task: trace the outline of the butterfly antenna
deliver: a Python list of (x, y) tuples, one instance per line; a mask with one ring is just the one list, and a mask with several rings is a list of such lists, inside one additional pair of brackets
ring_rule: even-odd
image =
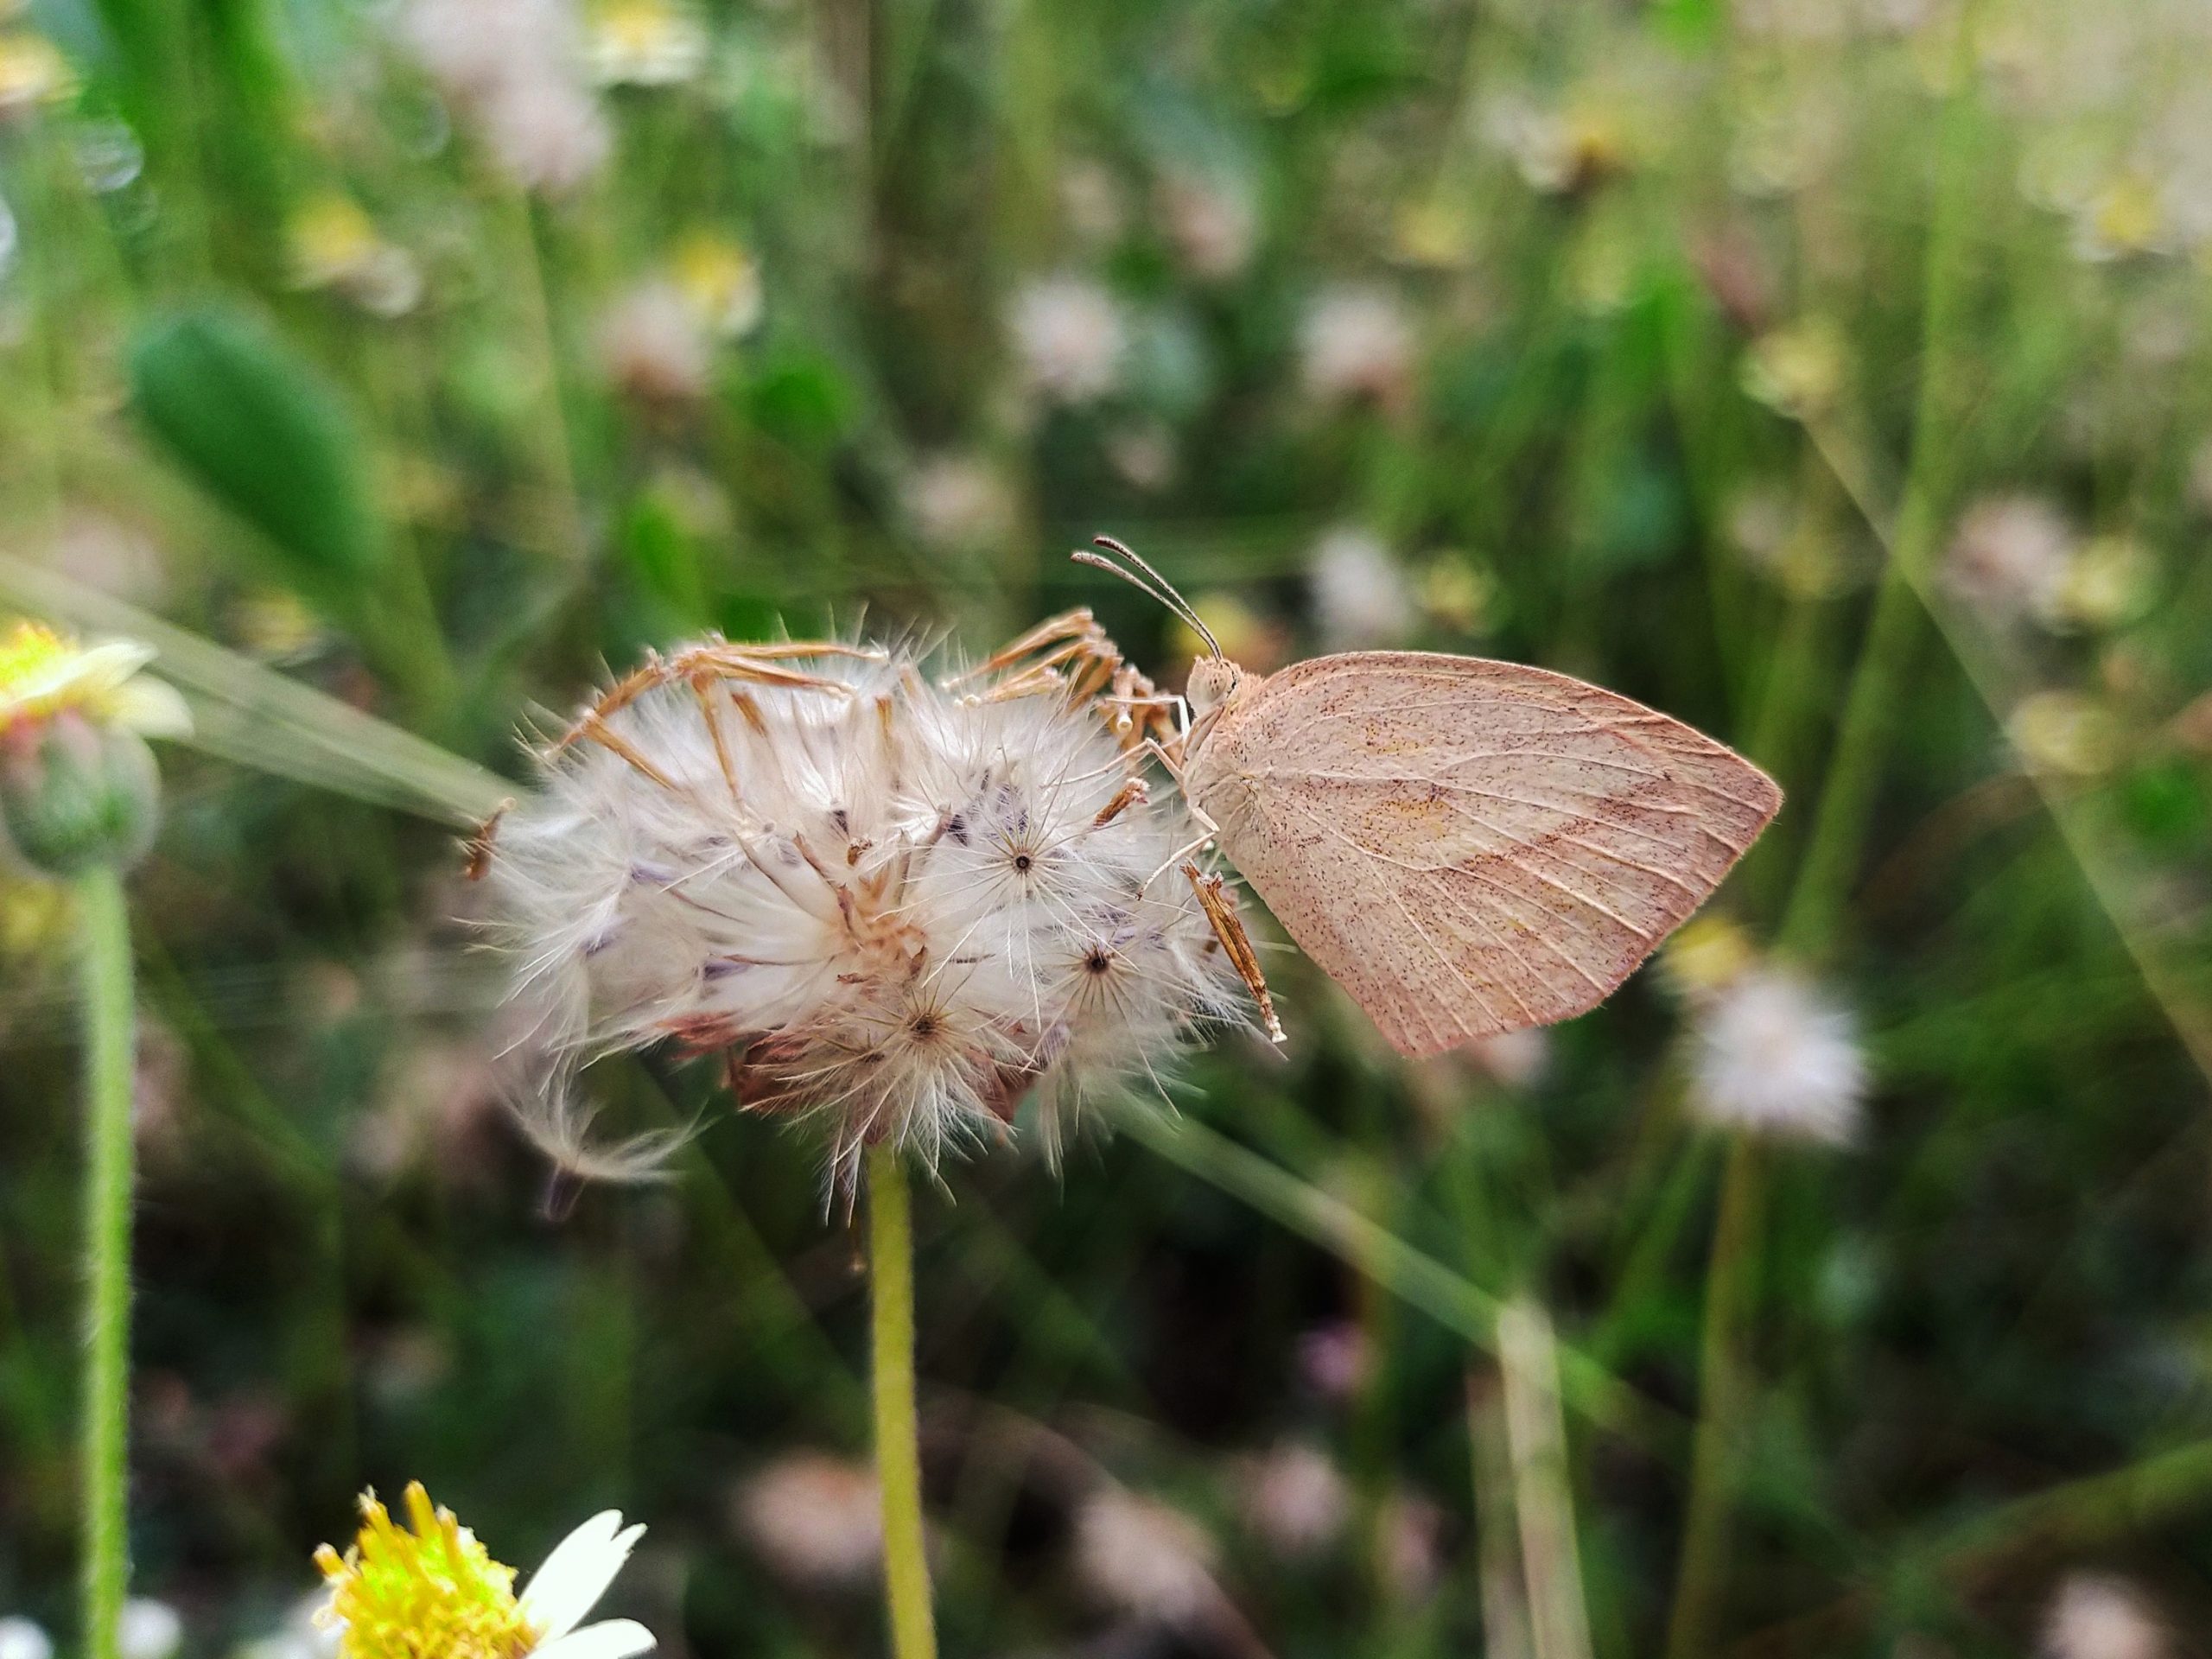
[(1072, 561), (1106, 571), (1154, 598), (1187, 625), (1203, 639), (1211, 655), (1218, 659), (1224, 656), (1217, 640), (1191, 604), (1158, 571), (1128, 546), (1115, 538), (1103, 535), (1094, 538), (1094, 546), (1109, 550), (1128, 562), (1128, 568), (1084, 549), (1071, 554)]

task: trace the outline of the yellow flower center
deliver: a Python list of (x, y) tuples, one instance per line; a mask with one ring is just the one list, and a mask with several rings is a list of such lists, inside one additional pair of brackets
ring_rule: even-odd
[(435, 1508), (421, 1483), (410, 1483), (404, 1501), (411, 1531), (399, 1527), (372, 1492), (361, 1497), (363, 1523), (356, 1541), (342, 1558), (327, 1544), (315, 1552), (331, 1596), (318, 1621), (340, 1630), (342, 1659), (523, 1659), (538, 1636), (519, 1609), (512, 1587), (515, 1571), (492, 1560), (484, 1547), (443, 1508)]

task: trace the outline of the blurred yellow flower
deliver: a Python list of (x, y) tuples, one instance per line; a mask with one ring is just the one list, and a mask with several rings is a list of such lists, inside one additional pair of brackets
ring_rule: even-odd
[(702, 21), (688, 8), (667, 0), (607, 0), (592, 13), (588, 53), (595, 78), (603, 85), (658, 86), (679, 84), (696, 77), (705, 62), (710, 41)]
[(2125, 536), (2098, 536), (2082, 547), (2065, 569), (2053, 602), (2056, 619), (2082, 628), (2098, 631), (2117, 627), (2142, 616), (2150, 605), (2157, 570), (2155, 562), (2141, 544)]
[(71, 916), (68, 887), (53, 880), (17, 879), (0, 876), (0, 961), (17, 963), (57, 948), (69, 937)]
[(2091, 697), (2071, 690), (2048, 690), (2030, 695), (2016, 706), (2005, 724), (2005, 733), (2030, 772), (2090, 778), (2109, 770), (2114, 761), (2123, 737), (2120, 723), (2108, 709)]
[(673, 282), (708, 327), (722, 337), (735, 338), (750, 332), (761, 317), (764, 296), (760, 268), (746, 248), (734, 238), (709, 231), (694, 231), (677, 244), (670, 264)]
[(28, 112), (36, 107), (60, 103), (73, 96), (78, 87), (77, 77), (61, 52), (45, 36), (26, 30), (0, 35), (0, 119)]
[(1811, 319), (1774, 329), (1752, 344), (1741, 371), (1741, 384), (1747, 395), (1787, 416), (1802, 420), (1819, 416), (1831, 406), (1842, 386), (1846, 364), (1845, 346), (1833, 326), (1822, 319)]
[(375, 315), (395, 316), (411, 309), (422, 294), (422, 277), (413, 257), (383, 238), (367, 213), (349, 197), (334, 191), (315, 197), (292, 213), (285, 227), (288, 258), (294, 285), (308, 290), (335, 289)]
[(2077, 247), (2084, 257), (2097, 259), (2120, 257), (2152, 251), (2160, 245), (2167, 227), (2156, 183), (2139, 172), (2126, 172), (2112, 180), (2090, 200), (2077, 224)]
[(94, 725), (121, 729), (148, 737), (187, 736), (192, 728), (188, 710), (174, 689), (159, 681), (137, 677), (155, 654), (149, 646), (118, 639), (83, 646), (40, 624), (23, 620), (0, 644), (0, 741), (68, 713), (78, 714)]
[(1729, 918), (1708, 912), (1688, 922), (1668, 940), (1660, 961), (1665, 980), (1676, 993), (1692, 1000), (1709, 995), (1734, 982), (1756, 963), (1758, 954), (1746, 932)]

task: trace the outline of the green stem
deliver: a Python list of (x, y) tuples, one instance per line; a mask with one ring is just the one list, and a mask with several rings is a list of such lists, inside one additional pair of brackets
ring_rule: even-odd
[[(1781, 926), (1780, 941), (1796, 954), (1817, 958), (1834, 944), (1873, 812), (1876, 793), (1895, 730), (1904, 686), (1920, 637), (1923, 607), (1916, 585), (1941, 532), (1946, 498), (1964, 447), (1954, 339), (1969, 300), (1966, 241), (1976, 177), (1968, 150), (1974, 112), (1969, 78), (1961, 73), (1948, 99), (1938, 138), (1937, 176), (1923, 268), (1924, 305), (1914, 425), (1897, 522), (1849, 689), (1809, 838)], [(1973, 33), (1961, 19), (1955, 50), (1955, 69), (1964, 71)]]
[(1668, 1659), (1703, 1659), (1712, 1652), (1713, 1624), (1726, 1578), (1734, 1449), (1745, 1429), (1739, 1417), (1751, 1393), (1739, 1354), (1740, 1334), (1751, 1305), (1764, 1205), (1763, 1155), (1756, 1141), (1740, 1135), (1732, 1144), (1723, 1180), (1707, 1276), (1700, 1368), (1700, 1410), (1694, 1434), (1690, 1484), (1668, 1645)]
[(81, 1458), (84, 1651), (88, 1659), (117, 1659), (118, 1629), (128, 1577), (128, 1373), (133, 1131), (134, 1021), (131, 950), (121, 875), (105, 866), (79, 879), (80, 986), (86, 1025), (87, 1168), (86, 1194), (87, 1294)]
[(896, 1151), (886, 1144), (871, 1148), (867, 1157), (873, 1287), (872, 1369), (876, 1460), (881, 1494), (884, 1558), (892, 1652), (895, 1659), (934, 1659), (937, 1651), (925, 1541), (913, 1358), (914, 1329), (912, 1230), (906, 1173)]

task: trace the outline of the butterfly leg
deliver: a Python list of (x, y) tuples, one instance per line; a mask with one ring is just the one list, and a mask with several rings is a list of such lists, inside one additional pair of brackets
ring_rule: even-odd
[(1195, 864), (1185, 863), (1181, 868), (1230, 961), (1253, 995), (1264, 1029), (1271, 1041), (1280, 1046), (1287, 1041), (1255, 949), (1243, 926), (1234, 900), (1220, 874), (1202, 874)]

